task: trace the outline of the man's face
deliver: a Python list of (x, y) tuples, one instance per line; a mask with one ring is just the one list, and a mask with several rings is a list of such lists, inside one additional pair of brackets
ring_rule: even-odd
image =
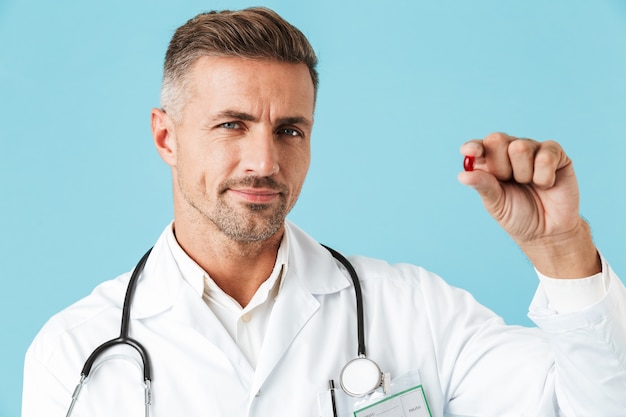
[(202, 57), (194, 64), (189, 75), (189, 97), (179, 121), (173, 127), (173, 152), (169, 163), (173, 169), (176, 222), (182, 220), (198, 226), (207, 221), (227, 236), (239, 242), (252, 242), (266, 240), (282, 230), (285, 218), (297, 200), (310, 163), (310, 137), (313, 123), (314, 101), (314, 88), (308, 69), (304, 64), (292, 64), (263, 60), (253, 60), (229, 57)]

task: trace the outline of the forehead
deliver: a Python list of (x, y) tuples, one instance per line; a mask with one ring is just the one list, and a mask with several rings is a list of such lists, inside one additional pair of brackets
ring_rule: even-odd
[(271, 109), (275, 111), (303, 113), (303, 115), (312, 115), (315, 98), (314, 86), (308, 68), (305, 64), (286, 63), (272, 60), (262, 60), (233, 57), (225, 57), (205, 56), (196, 60), (189, 71), (186, 85), (189, 95), (189, 104), (200, 105), (210, 107), (245, 107), (247, 111), (253, 110), (262, 111)]

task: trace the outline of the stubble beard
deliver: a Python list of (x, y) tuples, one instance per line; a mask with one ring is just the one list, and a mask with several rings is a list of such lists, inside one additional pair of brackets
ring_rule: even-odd
[(206, 216), (222, 233), (231, 239), (239, 243), (251, 243), (260, 242), (268, 239), (275, 235), (280, 229), (284, 223), (288, 210), (284, 197), (281, 196), (281, 200), (279, 204), (273, 207), (265, 204), (249, 204), (238, 207), (234, 207), (230, 205), (222, 198), (219, 199), (217, 204), (211, 215)]
[[(273, 236), (280, 230), (284, 223), (287, 215), (293, 205), (288, 205), (287, 198), (288, 188), (269, 177), (247, 177), (237, 180), (228, 180), (220, 184), (217, 201), (213, 207), (203, 209), (196, 204), (188, 195), (184, 195), (185, 200), (207, 220), (211, 222), (218, 230), (231, 240), (241, 244), (247, 244), (265, 241)], [(279, 192), (278, 201), (273, 204), (232, 204), (227, 197), (227, 190), (234, 187), (247, 187), (268, 188)]]

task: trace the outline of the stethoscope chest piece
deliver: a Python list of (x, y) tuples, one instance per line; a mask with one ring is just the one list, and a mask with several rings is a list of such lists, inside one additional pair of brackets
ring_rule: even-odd
[(340, 383), (343, 390), (349, 395), (356, 397), (362, 397), (373, 392), (383, 384), (383, 373), (377, 364), (373, 361), (365, 357), (358, 357), (348, 362), (343, 368), (340, 375)]

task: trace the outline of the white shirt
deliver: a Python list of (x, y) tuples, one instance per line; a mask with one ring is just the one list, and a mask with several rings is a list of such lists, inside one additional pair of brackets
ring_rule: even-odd
[(555, 313), (562, 314), (570, 313), (583, 310), (583, 309), (596, 303), (604, 297), (608, 288), (609, 283), (606, 274), (599, 273), (587, 278), (569, 279), (557, 279), (548, 277), (536, 271), (540, 279), (541, 285), (545, 292), (551, 309), (553, 309)]
[[(623, 417), (626, 403), (626, 289), (603, 259), (602, 280), (608, 283), (606, 295), (581, 311), (555, 315), (541, 283), (528, 314), (540, 328), (509, 326), (465, 292), (449, 286), (437, 276), (414, 265), (394, 264), (363, 257), (349, 258), (359, 274), (363, 295), (368, 356), (395, 379), (409, 371), (419, 376), (433, 417), (470, 416), (584, 416)], [(151, 417), (190, 416), (328, 416), (328, 379), (336, 380), (343, 365), (356, 356), (356, 320), (354, 290), (346, 273), (324, 248), (289, 222), (285, 230), (289, 240), (288, 266), (266, 327), (265, 336), (254, 367), (192, 285), (184, 279), (163, 235), (157, 242), (138, 283), (131, 313), (130, 333), (150, 351), (153, 370)], [(99, 285), (89, 296), (52, 318), (37, 336), (26, 356), (23, 404), (23, 417), (64, 416), (85, 359), (100, 343), (118, 335), (121, 306), (129, 273)], [(105, 364), (95, 368), (83, 390), (73, 416), (143, 415), (141, 376), (132, 355), (121, 356), (116, 349)], [(343, 410), (342, 415), (351, 415), (351, 410)]]
[(289, 247), (287, 233), (282, 240), (277, 255), (275, 265), (269, 277), (259, 288), (248, 304), (244, 307), (223, 291), (199, 265), (185, 253), (176, 240), (172, 225), (165, 230), (165, 237), (169, 248), (182, 276), (205, 302), (217, 317), (246, 357), (252, 366), (256, 367), (257, 358), (262, 346), (272, 308), (282, 282), (281, 278), (287, 268), (287, 258)]

